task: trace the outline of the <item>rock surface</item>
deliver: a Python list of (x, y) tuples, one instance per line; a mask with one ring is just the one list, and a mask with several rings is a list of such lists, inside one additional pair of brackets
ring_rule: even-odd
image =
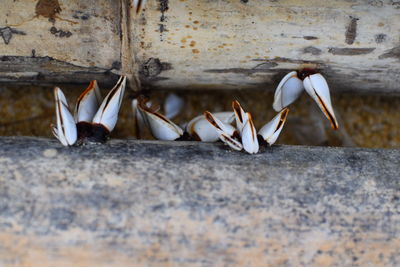
[(300, 266), (384, 265), (397, 267), (400, 263), (400, 150), (286, 146), (273, 146), (254, 156), (230, 151), (222, 145), (187, 142), (170, 142), (123, 140), (111, 140), (107, 145), (91, 145), (80, 147), (64, 148), (55, 140), (32, 138), (2, 138), (0, 140), (0, 265), (16, 264), (22, 266), (77, 266), (121, 264), (127, 265), (188, 266)]

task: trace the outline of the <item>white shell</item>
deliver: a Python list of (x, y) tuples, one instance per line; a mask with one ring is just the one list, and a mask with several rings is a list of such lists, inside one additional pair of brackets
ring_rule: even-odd
[(137, 99), (133, 99), (131, 103), (133, 113), (134, 121), (135, 119), (136, 135), (137, 135), (136, 138), (140, 138), (141, 136), (142, 130), (144, 129), (145, 125), (145, 120), (142, 115), (142, 114), (138, 109), (138, 101)]
[(248, 118), (248, 114), (244, 111), (240, 104), (237, 100), (236, 100), (232, 102), (232, 107), (234, 111), (235, 115), (236, 125), (236, 127), (241, 135), (242, 131), (242, 130), (244, 126), (247, 122)]
[(238, 151), (241, 151), (243, 148), (242, 144), (238, 141), (225, 133), (219, 129), (217, 127), (216, 130), (219, 136), (220, 140), (231, 148)]
[(156, 139), (160, 140), (164, 140), (168, 141), (175, 140), (183, 135), (183, 130), (178, 126), (168, 119), (162, 115), (158, 113), (152, 113), (140, 108), (139, 109), (149, 128), (152, 134)]
[(207, 111), (203, 114), (205, 115), (205, 119), (216, 129), (218, 130), (218, 129), (225, 133), (225, 134), (229, 136), (233, 136), (237, 129), (228, 123), (223, 122), (210, 112)]
[(76, 105), (74, 115), (76, 122), (86, 121), (84, 122), (92, 122), (93, 118), (98, 110), (102, 100), (100, 92), (96, 81), (94, 80), (90, 82), (88, 87), (79, 97)]
[(144, 10), (147, 0), (133, 0), (132, 2), (135, 13), (138, 14), (140, 13), (143, 8)]
[(279, 136), (281, 131), (282, 131), (289, 109), (285, 108), (278, 114), (268, 123), (265, 125), (259, 130), (258, 134), (262, 136), (265, 141), (270, 145), (274, 144)]
[[(192, 136), (197, 135), (200, 139), (200, 141), (205, 142), (216, 142), (219, 138), (219, 134), (215, 131), (215, 127), (211, 124), (205, 119), (204, 114), (196, 117), (189, 122), (186, 127), (186, 131)], [(234, 112), (218, 112), (213, 114), (217, 118), (223, 122), (228, 124), (232, 122), (234, 117)]]
[(259, 150), (259, 144), (257, 138), (256, 130), (252, 121), (251, 115), (248, 112), (247, 115), (248, 119), (243, 128), (242, 131), (241, 135), (242, 143), (244, 150), (251, 154), (256, 154)]
[(161, 114), (157, 112), (150, 109), (151, 105), (147, 99), (142, 98), (144, 99), (138, 100), (137, 104), (138, 118), (142, 118), (144, 123), (150, 130), (153, 137), (159, 140), (164, 140), (168, 141), (175, 140), (183, 135), (183, 130), (177, 125), (167, 118)]
[(338, 124), (332, 107), (329, 88), (327, 83), (324, 77), (319, 73), (317, 73), (306, 77), (303, 82), (305, 89), (309, 95), (313, 98), (325, 115), (330, 121), (333, 129), (338, 129)]
[(55, 97), (56, 113), (57, 126), (55, 128), (53, 125), (53, 133), (58, 140), (65, 146), (69, 146), (75, 144), (77, 137), (77, 130), (74, 118), (73, 117), (68, 108), (68, 104), (66, 99), (63, 93), (60, 88), (56, 87), (54, 90)]
[(110, 132), (114, 129), (118, 119), (118, 115), (122, 101), (125, 89), (126, 80), (126, 76), (121, 76), (116, 84), (113, 89), (111, 89), (107, 96), (104, 99), (99, 109), (95, 115), (93, 119), (93, 123), (101, 124), (107, 128)]
[(182, 109), (184, 105), (184, 103), (183, 99), (175, 94), (171, 93), (172, 94), (169, 94), (165, 100), (164, 105), (165, 117), (169, 119), (171, 119), (175, 117), (179, 114)]
[(300, 96), (304, 89), (302, 81), (298, 77), (296, 71), (292, 71), (285, 76), (280, 82), (275, 92), (273, 106), (274, 110), (278, 112), (292, 103)]

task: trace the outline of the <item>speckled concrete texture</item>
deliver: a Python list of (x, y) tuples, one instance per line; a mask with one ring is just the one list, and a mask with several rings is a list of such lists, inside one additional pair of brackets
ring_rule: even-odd
[(122, 140), (112, 140), (106, 144), (64, 148), (56, 140), (15, 137), (1, 137), (0, 142), (0, 265), (38, 266), (108, 266), (112, 264), (138, 266), (398, 266), (400, 262), (400, 151), (387, 149), (342, 148), (291, 146), (272, 146), (255, 155), (231, 151), (221, 144)]

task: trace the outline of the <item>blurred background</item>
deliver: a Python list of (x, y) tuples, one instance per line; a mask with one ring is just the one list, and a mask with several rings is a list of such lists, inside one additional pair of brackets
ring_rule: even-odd
[[(400, 98), (391, 96), (362, 95), (342, 94), (338, 95), (332, 94), (332, 101), (340, 126), (339, 131), (333, 131), (328, 121), (313, 100), (304, 92), (298, 101), (291, 105), (287, 121), (277, 144), (332, 146), (349, 146), (379, 148), (400, 148), (400, 114), (398, 110), (400, 103)], [(29, 85), (7, 86), (1, 85), (0, 90), (0, 136), (29, 136), (52, 137), (50, 124), (55, 122), (55, 115), (53, 93), (52, 87), (42, 87)], [(180, 91), (148, 91), (153, 102), (159, 103), (162, 107), (165, 99), (171, 92), (184, 99), (184, 107), (179, 115), (172, 120), (180, 125), (201, 114), (206, 110), (213, 112), (222, 111), (231, 111), (231, 103), (235, 98), (242, 104), (243, 108), (251, 113), (258, 129), (273, 118), (276, 113), (272, 110), (273, 92), (258, 90), (248, 90)], [(134, 93), (127, 89), (117, 125), (112, 133), (111, 138), (135, 138), (135, 127), (130, 103)], [(71, 112), (78, 96), (84, 90), (86, 86), (69, 85), (62, 88), (69, 102)], [(101, 85), (103, 97), (110, 90)], [(143, 139), (153, 139), (150, 135), (144, 135)]]

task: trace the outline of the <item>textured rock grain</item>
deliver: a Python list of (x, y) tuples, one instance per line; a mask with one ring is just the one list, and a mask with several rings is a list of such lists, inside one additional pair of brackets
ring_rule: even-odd
[(105, 145), (90, 145), (81, 147), (63, 148), (56, 140), (27, 138), (2, 138), (0, 144), (0, 265), (15, 264), (22, 266), (107, 265), (112, 264), (210, 266), (277, 266), (363, 265), (367, 264), (393, 266), (400, 265), (400, 209), (399, 150), (393, 150), (276, 146), (252, 156), (227, 150), (223, 145), (188, 142), (127, 141), (113, 140)]

